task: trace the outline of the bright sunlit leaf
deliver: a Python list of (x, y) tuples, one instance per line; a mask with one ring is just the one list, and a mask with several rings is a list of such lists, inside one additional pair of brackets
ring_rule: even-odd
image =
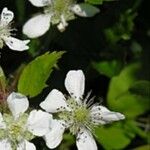
[(25, 68), (22, 73), (19, 80), (18, 87), (18, 91), (23, 94), (28, 96), (33, 97), (37, 95), (47, 86), (46, 83), (46, 82), (50, 75), (53, 69), (57, 62), (61, 57), (64, 52), (53, 52), (51, 53), (47, 53), (43, 55), (38, 57), (34, 60), (29, 63)]

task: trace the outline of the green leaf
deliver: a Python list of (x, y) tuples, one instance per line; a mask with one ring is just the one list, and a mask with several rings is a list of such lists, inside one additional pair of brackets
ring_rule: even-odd
[(103, 3), (103, 0), (87, 0), (85, 1), (91, 4), (98, 5)]
[(134, 28), (134, 20), (137, 14), (135, 13), (130, 9), (126, 10), (123, 14), (121, 14), (118, 22), (114, 25), (109, 28), (105, 29), (104, 32), (106, 37), (109, 43), (110, 42), (112, 44), (114, 44), (120, 40), (129, 40), (131, 38), (132, 32)]
[(135, 136), (137, 133), (140, 137), (144, 138), (148, 138), (148, 135), (143, 130), (138, 127), (136, 122), (132, 120), (123, 120), (125, 121), (115, 123), (112, 125), (105, 126), (97, 128), (96, 127), (95, 134), (97, 139), (99, 143), (101, 143), (103, 147), (107, 150), (114, 149), (114, 150), (123, 149), (128, 145)]
[(109, 2), (114, 1), (116, 0), (86, 0), (84, 1), (94, 5), (99, 5), (103, 4), (104, 1)]
[(139, 95), (146, 97), (148, 97), (149, 99), (150, 95), (150, 81), (142, 80), (135, 82), (129, 89), (130, 92), (134, 94)]
[(39, 53), (40, 41), (39, 39), (32, 39), (29, 44), (30, 50), (29, 48), (29, 53), (33, 56), (35, 56)]
[(19, 92), (28, 96), (33, 97), (39, 94), (46, 86), (46, 82), (50, 75), (53, 69), (53, 68), (64, 52), (53, 52), (51, 53), (47, 53), (43, 55), (38, 57), (34, 60), (29, 63), (24, 69), (20, 77), (18, 84), (18, 92)]
[(132, 149), (135, 150), (150, 150), (150, 145), (145, 145)]
[[(149, 109), (148, 103), (148, 99), (128, 93), (124, 93), (124, 94), (117, 97), (113, 100), (109, 100), (109, 107), (113, 109), (114, 110), (121, 112), (128, 118), (134, 118), (139, 115), (143, 114), (145, 112)], [(117, 83), (117, 80), (113, 80), (116, 81)]]
[(116, 60), (111, 60), (113, 61), (102, 61), (98, 63), (94, 62), (93, 65), (94, 68), (100, 73), (105, 75), (110, 78), (118, 74), (120, 71), (122, 67), (122, 66), (121, 62)]
[(124, 69), (119, 75), (112, 78), (110, 82), (108, 94), (107, 92), (107, 99), (109, 107), (110, 108), (116, 111), (122, 112), (126, 117), (133, 118), (141, 114), (142, 114), (149, 109), (149, 99), (142, 96), (133, 94), (130, 92), (129, 91), (130, 87), (132, 87), (135, 82), (139, 80), (138, 79), (137, 76), (140, 70), (141, 66), (140, 64), (132, 64)]
[(86, 17), (92, 17), (101, 11), (98, 9), (98, 8), (86, 3), (80, 3), (79, 5), (81, 9), (82, 10), (86, 13)]
[(1, 67), (0, 65), (0, 91), (3, 91), (4, 92), (6, 88), (6, 80), (5, 75), (2, 68)]
[(131, 141), (135, 136), (135, 134), (130, 133), (130, 135), (128, 134), (121, 123), (117, 123), (115, 124), (114, 124), (110, 126), (100, 127), (96, 129), (95, 134), (96, 132), (96, 137), (99, 143), (102, 144), (103, 147), (107, 150), (113, 149), (114, 150), (122, 149), (126, 147)]
[(136, 121), (132, 120), (128, 120), (130, 121), (126, 121), (125, 124), (125, 130), (129, 133), (133, 133), (139, 135), (141, 138), (148, 139), (148, 135), (147, 132), (146, 132), (139, 127)]

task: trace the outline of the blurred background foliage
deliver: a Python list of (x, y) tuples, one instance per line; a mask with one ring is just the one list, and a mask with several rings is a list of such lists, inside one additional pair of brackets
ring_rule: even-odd
[[(150, 150), (149, 144), (150, 140), (149, 136), (150, 120), (148, 112), (150, 107), (150, 72), (149, 67), (150, 61), (150, 22), (149, 3), (145, 0), (85, 0), (85, 2), (95, 5), (100, 9), (100, 13), (91, 18), (78, 18), (69, 22), (69, 25), (64, 33), (60, 33), (55, 26), (51, 26), (51, 29), (43, 36), (37, 39), (31, 40), (29, 51), (19, 53), (17, 52), (11, 51), (6, 47), (1, 50), (0, 64), (2, 68), (0, 71), (0, 84), (1, 92), (7, 91), (16, 90), (30, 97), (30, 102), (32, 106), (38, 108), (39, 101), (42, 101), (51, 89), (56, 88), (65, 92), (64, 85), (64, 79), (67, 72), (72, 69), (81, 69), (84, 71), (86, 78), (86, 92), (92, 89), (92, 94), (97, 97), (95, 101), (99, 101), (110, 109), (125, 114), (126, 118), (125, 120), (118, 123), (114, 123), (103, 127), (96, 128), (94, 134), (100, 149), (109, 150), (120, 150), (124, 149), (141, 150)], [(16, 37), (28, 38), (22, 35), (22, 26), (33, 14), (38, 12), (42, 8), (37, 8), (33, 6), (26, 0), (0, 0), (0, 11), (3, 7), (7, 7), (15, 13), (15, 21), (13, 25), (18, 29)], [(62, 150), (76, 149), (74, 139), (70, 134), (66, 134), (62, 143), (57, 149)], [(47, 150), (46, 146), (42, 139), (37, 139), (33, 140), (38, 146), (36, 147), (40, 150)]]

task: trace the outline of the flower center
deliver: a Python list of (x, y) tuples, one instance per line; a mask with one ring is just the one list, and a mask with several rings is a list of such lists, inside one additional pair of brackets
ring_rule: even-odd
[(16, 149), (17, 145), (18, 142), (23, 139), (30, 140), (34, 138), (34, 135), (27, 130), (25, 125), (27, 120), (28, 116), (27, 114), (24, 114), (21, 116), (16, 120), (14, 120), (13, 116), (12, 116), (9, 114), (3, 114), (4, 121), (6, 125), (6, 129), (1, 129), (0, 132), (0, 137), (9, 139), (11, 141), (12, 145), (13, 148)]
[(74, 0), (55, 0), (54, 3), (54, 9), (59, 12), (62, 12), (63, 14), (63, 12), (68, 10), (71, 4), (73, 4)]
[(71, 108), (71, 111), (64, 111), (59, 114), (59, 118), (65, 121), (70, 127), (69, 126), (70, 131), (72, 134), (76, 134), (79, 131), (80, 127), (84, 126), (89, 127), (91, 123), (90, 122), (90, 111), (86, 106), (82, 104), (78, 104), (75, 99), (69, 98), (67, 101), (69, 108)]
[(10, 36), (11, 35), (10, 30), (11, 32), (11, 29), (9, 25), (4, 26), (0, 24), (0, 37), (5, 36)]
[(75, 110), (74, 109), (74, 113), (73, 113), (75, 121), (77, 122), (84, 123), (87, 119), (88, 121), (88, 114), (89, 112), (87, 111), (89, 110), (84, 107), (80, 107), (78, 108)]
[(0, 48), (3, 48), (3, 44), (4, 46), (3, 41), (3, 37), (6, 37), (7, 35), (7, 37), (11, 35), (11, 30), (9, 25), (4, 26), (0, 24)]
[(21, 134), (23, 131), (22, 127), (18, 124), (16, 123), (15, 123), (11, 124), (11, 125), (8, 130), (9, 130), (8, 133), (9, 131), (9, 135), (13, 141), (19, 138)]
[(70, 10), (70, 6), (75, 3), (75, 0), (53, 0), (51, 5), (50, 5), (46, 7), (45, 8), (45, 13), (48, 13), (52, 16), (51, 21), (53, 24), (57, 24), (57, 23), (61, 22), (61, 15), (63, 15), (66, 21), (73, 19), (74, 19), (74, 15), (73, 14)]

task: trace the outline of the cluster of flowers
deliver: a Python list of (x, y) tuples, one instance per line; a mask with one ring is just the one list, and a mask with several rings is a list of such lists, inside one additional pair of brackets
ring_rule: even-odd
[[(125, 118), (123, 114), (117, 112), (113, 112), (109, 110), (105, 107), (98, 104), (93, 104), (93, 98), (90, 99), (90, 93), (84, 98), (85, 77), (82, 70), (72, 70), (67, 73), (65, 81), (65, 86), (70, 96), (64, 96), (58, 89), (53, 89), (48, 95), (44, 101), (40, 103), (40, 107), (44, 110), (35, 110), (30, 111), (29, 106), (29, 102), (27, 97), (19, 93), (14, 92), (10, 93), (7, 99), (7, 105), (9, 110), (5, 112), (0, 112), (0, 150), (36, 150), (34, 143), (28, 142), (37, 137), (43, 137), (45, 141), (47, 146), (51, 149), (56, 148), (61, 142), (63, 138), (63, 134), (65, 130), (69, 130), (72, 134), (76, 136), (76, 145), (79, 150), (88, 150), (86, 149), (94, 150), (98, 149), (95, 141), (92, 135), (93, 130), (96, 126), (106, 124), (115, 121), (121, 120)], [(41, 36), (47, 32), (50, 27), (50, 24), (56, 24), (58, 29), (63, 32), (68, 25), (67, 21), (74, 19), (76, 14), (82, 17), (91, 17), (100, 11), (96, 8), (88, 4), (77, 4), (75, 0), (29, 0), (34, 6), (39, 7), (44, 7), (44, 12), (41, 14), (35, 16), (25, 23), (23, 29), (23, 33), (31, 38), (35, 38)], [(11, 28), (12, 21), (14, 17), (14, 13), (6, 8), (5, 7), (2, 11), (0, 18), (0, 49), (6, 44), (10, 49), (19, 51), (23, 51), (29, 49), (28, 44), (30, 40), (20, 40), (13, 37), (12, 31), (15, 30)], [(52, 115), (54, 112), (56, 115)]]
[[(83, 3), (79, 4), (76, 4), (76, 0), (29, 0), (34, 6), (39, 7), (44, 7), (44, 12), (37, 15), (32, 18), (28, 21), (27, 21), (23, 27), (23, 33), (29, 37), (30, 38), (36, 38), (41, 36), (46, 33), (49, 29), (51, 23), (55, 25), (56, 24), (60, 32), (64, 31), (68, 25), (67, 21), (75, 19), (75, 15), (77, 15), (81, 17), (91, 17), (98, 13), (99, 9), (91, 5)], [(11, 31), (16, 30), (11, 27), (12, 21), (14, 17), (14, 13), (6, 8), (5, 7), (2, 11), (0, 18), (0, 48), (3, 48), (4, 44), (5, 43), (10, 49), (19, 51), (23, 51), (29, 49), (29, 46), (26, 45), (31, 41), (29, 40), (20, 40), (13, 37), (12, 36), (13, 32)]]
[[(103, 125), (115, 121), (121, 120), (125, 118), (123, 114), (116, 112), (111, 111), (97, 103), (93, 105), (93, 98), (89, 99), (90, 93), (83, 99), (85, 84), (85, 77), (82, 70), (72, 70), (67, 73), (65, 81), (65, 86), (70, 96), (64, 96), (58, 89), (53, 89), (48, 95), (44, 101), (40, 103), (40, 107), (47, 112), (40, 110), (32, 110), (30, 113), (26, 112), (29, 106), (29, 103), (27, 97), (19, 93), (12, 92), (7, 98), (7, 102), (10, 112), (6, 113), (0, 113), (0, 149), (5, 150), (36, 150), (35, 144), (28, 142), (37, 136), (41, 136), (45, 139), (46, 144), (50, 149), (54, 149), (62, 142), (63, 136), (64, 131), (68, 129), (72, 134), (76, 136), (76, 143), (78, 150), (88, 150), (86, 149), (94, 150), (98, 149), (95, 141), (91, 133), (97, 125)], [(53, 113), (57, 114), (56, 118), (52, 115)]]

